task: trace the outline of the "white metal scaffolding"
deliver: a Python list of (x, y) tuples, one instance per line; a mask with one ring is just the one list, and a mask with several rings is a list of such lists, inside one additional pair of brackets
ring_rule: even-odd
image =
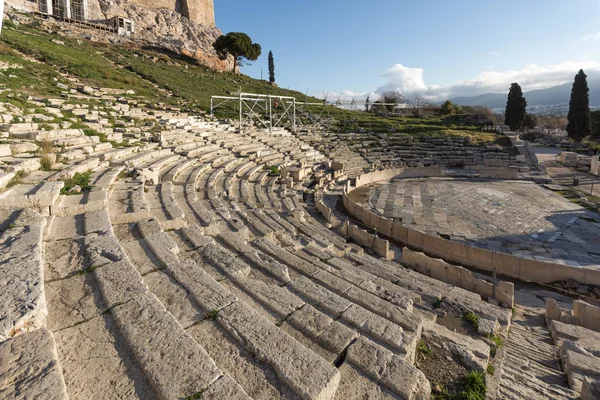
[(239, 130), (242, 131), (245, 124), (253, 120), (259, 123), (270, 131), (275, 127), (280, 126), (280, 123), (289, 122), (293, 132), (296, 128), (296, 101), (295, 97), (285, 96), (245, 93), (240, 91), (238, 96), (211, 96), (210, 113), (214, 116), (214, 110), (227, 103), (234, 103), (238, 106), (239, 118)]
[(228, 112), (237, 112), (240, 133), (246, 124), (253, 121), (272, 131), (274, 127), (281, 126), (285, 123), (290, 123), (292, 131), (296, 131), (297, 121), (296, 115), (298, 110), (302, 114), (308, 113), (311, 120), (316, 114), (319, 118), (332, 107), (359, 112), (367, 112), (387, 116), (396, 116), (403, 115), (405, 110), (395, 103), (371, 103), (367, 101), (364, 106), (358, 105), (354, 99), (350, 102), (344, 102), (339, 99), (334, 103), (329, 103), (325, 100), (321, 102), (298, 102), (295, 97), (274, 95), (246, 93), (240, 91), (236, 96), (211, 96), (210, 103), (210, 113), (213, 117), (215, 110), (228, 104), (236, 111), (231, 110)]

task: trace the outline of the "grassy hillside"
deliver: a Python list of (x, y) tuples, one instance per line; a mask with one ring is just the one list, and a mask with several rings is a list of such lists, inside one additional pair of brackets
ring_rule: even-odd
[[(26, 97), (58, 97), (62, 89), (56, 84), (61, 83), (73, 86), (68, 77), (75, 77), (82, 83), (90, 86), (132, 90), (136, 93), (129, 96), (151, 102), (160, 102), (192, 109), (208, 111), (210, 106), (210, 95), (236, 94), (240, 87), (243, 92), (293, 96), (299, 101), (307, 100), (313, 102), (320, 101), (296, 91), (283, 89), (272, 86), (267, 82), (225, 72), (216, 72), (198, 64), (192, 59), (151, 49), (117, 46), (66, 38), (22, 24), (16, 25), (6, 20), (0, 39), (0, 62), (4, 68), (0, 73), (0, 86), (5, 89), (0, 94), (0, 101), (10, 102), (24, 108)], [(381, 117), (361, 112), (341, 110), (333, 106), (327, 106), (324, 115), (335, 119), (333, 126), (341, 132), (369, 132), (390, 134), (405, 133), (416, 135), (467, 135), (477, 142), (492, 142), (500, 138), (494, 134), (478, 132), (479, 127), (459, 125), (454, 118)], [(222, 108), (218, 115), (234, 117), (237, 113), (233, 104), (228, 108)], [(168, 89), (174, 96), (165, 96), (152, 85)], [(311, 109), (318, 115), (322, 110), (323, 106), (316, 106)], [(299, 118), (307, 115), (299, 112)]]

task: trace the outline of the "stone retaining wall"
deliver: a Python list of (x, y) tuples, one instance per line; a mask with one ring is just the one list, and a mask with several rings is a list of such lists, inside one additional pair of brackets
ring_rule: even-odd
[(551, 321), (556, 320), (563, 323), (581, 326), (588, 329), (600, 332), (600, 307), (593, 305), (581, 300), (577, 300), (573, 302), (573, 309), (569, 310), (561, 309), (557, 302), (553, 299), (547, 297), (545, 316), (547, 325), (549, 325)]
[(373, 234), (371, 234), (355, 225), (351, 225), (348, 220), (344, 224), (343, 230), (346, 235), (364, 247), (370, 248), (377, 254), (387, 260), (392, 260), (394, 257), (394, 251), (389, 250), (389, 241), (380, 238)]
[(464, 289), (478, 294), (486, 298), (496, 298), (500, 304), (506, 303), (507, 307), (514, 307), (514, 283), (503, 281), (499, 281), (494, 295), (493, 284), (483, 280), (475, 278), (470, 271), (462, 267), (449, 264), (443, 260), (429, 257), (423, 253), (413, 251), (405, 247), (402, 253), (402, 262), (413, 268), (418, 272), (444, 282), (460, 287)]
[[(594, 270), (532, 259), (522, 258), (509, 254), (467, 246), (437, 237), (430, 236), (378, 215), (354, 202), (348, 197), (349, 187), (343, 193), (343, 204), (347, 211), (357, 220), (369, 227), (411, 247), (424, 252), (458, 264), (487, 271), (492, 271), (521, 280), (547, 283), (572, 279), (584, 284), (600, 286), (600, 270)], [(370, 172), (356, 178), (356, 184), (355, 188), (378, 181), (388, 180), (394, 177), (398, 178), (420, 176), (424, 177), (441, 176), (441, 168), (396, 168), (387, 170)]]

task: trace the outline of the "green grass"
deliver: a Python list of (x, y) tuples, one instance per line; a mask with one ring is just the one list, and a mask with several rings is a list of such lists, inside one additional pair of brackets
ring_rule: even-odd
[(202, 390), (192, 395), (186, 397), (185, 400), (198, 400), (202, 399), (203, 395), (203, 393), (207, 390), (205, 389)]
[(95, 136), (99, 137), (100, 142), (107, 142), (108, 140), (106, 134), (96, 131), (95, 129), (89, 128), (88, 129), (87, 127), (83, 129), (84, 134), (87, 136)]
[(70, 178), (64, 179), (64, 186), (61, 190), (61, 194), (68, 195), (70, 190), (76, 185), (80, 186), (82, 193), (91, 190), (92, 186), (90, 185), (91, 175), (92, 171), (90, 170), (84, 173), (76, 173)]
[(470, 372), (466, 374), (463, 380), (463, 388), (460, 392), (453, 396), (452, 400), (485, 400), (485, 396), (487, 391), (485, 383), (485, 374), (478, 372)]
[[(52, 78), (59, 78), (56, 69), (77, 76), (89, 85), (126, 90), (136, 88), (137, 94), (156, 99), (155, 89), (150, 85), (129, 71), (117, 67), (97, 52), (109, 46), (61, 37), (54, 34), (46, 33), (23, 24), (16, 26), (10, 21), (6, 21), (0, 40), (4, 44), (41, 62), (41, 63), (26, 62), (27, 72), (33, 72), (29, 77), (24, 76), (20, 79), (24, 85), (29, 83), (39, 94), (58, 95), (62, 89), (58, 88)], [(58, 38), (64, 42), (64, 46), (51, 41)], [(62, 77), (59, 81), (63, 81)]]
[(432, 352), (431, 348), (422, 340), (419, 340), (418, 344), (417, 345), (417, 353), (425, 355), (427, 354), (431, 354)]
[(206, 314), (206, 318), (213, 320), (216, 320), (220, 310), (216, 310), (216, 309), (211, 311)]
[(471, 311), (464, 313), (463, 318), (464, 320), (470, 322), (475, 330), (477, 331), (478, 330), (478, 326), (479, 316)]
[(487, 368), (486, 369), (487, 374), (491, 375), (493, 376), (495, 372), (495, 369), (493, 365), (492, 364), (488, 364)]
[[(24, 24), (16, 25), (7, 20), (0, 41), (0, 60), (14, 64), (18, 68), (10, 68), (0, 76), (0, 86), (11, 90), (0, 93), (0, 101), (8, 102), (23, 109), (28, 107), (27, 96), (58, 97), (62, 90), (55, 85), (59, 82), (69, 84), (58, 72), (66, 73), (76, 76), (86, 85), (135, 91), (135, 95), (126, 95), (135, 98), (142, 98), (150, 104), (159, 102), (192, 111), (210, 111), (210, 95), (235, 95), (240, 89), (247, 93), (269, 94), (295, 97), (298, 101), (319, 102), (323, 101), (293, 90), (275, 87), (265, 81), (226, 72), (217, 72), (201, 65), (191, 58), (162, 51), (129, 46), (115, 46), (67, 38), (33, 28)], [(464, 124), (465, 118), (461, 115), (420, 118), (395, 116), (389, 117), (377, 116), (369, 113), (339, 109), (333, 105), (298, 107), (297, 114), (300, 120), (308, 121), (307, 109), (315, 115), (320, 113), (336, 119), (331, 128), (342, 133), (371, 132), (387, 135), (388, 140), (411, 140), (401, 133), (413, 136), (466, 137), (475, 144), (495, 143), (506, 149), (508, 145), (505, 137), (489, 132), (479, 132), (478, 126)], [(226, 104), (215, 112), (216, 117), (237, 117), (236, 101)], [(153, 87), (152, 83), (172, 92), (174, 96), (169, 96)], [(102, 107), (98, 100), (89, 99), (89, 106)], [(84, 124), (75, 122), (71, 128), (87, 129)], [(39, 62), (26, 61), (19, 53), (23, 53)], [(63, 41), (64, 46), (51, 41), (57, 38)], [(11, 73), (16, 78), (7, 78)], [(357, 143), (364, 139), (358, 138)]]
[(488, 335), (488, 339), (489, 337), (495, 344), (498, 349), (500, 347), (504, 345), (503, 339), (501, 336), (497, 335)]

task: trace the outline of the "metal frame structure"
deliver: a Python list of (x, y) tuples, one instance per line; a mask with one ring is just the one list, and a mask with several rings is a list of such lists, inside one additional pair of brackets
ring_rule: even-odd
[[(292, 127), (292, 131), (296, 131), (296, 97), (286, 96), (271, 95), (248, 93), (244, 93), (240, 91), (237, 97), (231, 96), (211, 96), (210, 103), (210, 115), (214, 116), (214, 110), (223, 105), (230, 102), (235, 101), (238, 106), (239, 118), (239, 130), (242, 131), (244, 124), (254, 118), (272, 133), (272, 128), (278, 126), (283, 120), (290, 120)], [(277, 112), (281, 107), (281, 114), (273, 114), (274, 108)], [(215, 100), (218, 101), (215, 105)]]
[[(339, 99), (334, 103), (329, 103), (325, 100), (322, 102), (309, 102), (307, 98), (302, 102), (296, 101), (296, 97), (263, 94), (245, 93), (240, 90), (236, 96), (211, 96), (210, 101), (210, 115), (214, 117), (214, 111), (225, 104), (230, 103), (234, 103), (237, 107), (239, 130), (242, 131), (245, 124), (254, 119), (271, 132), (273, 128), (279, 126), (282, 121), (291, 121), (292, 129), (295, 132), (297, 124), (297, 112), (307, 112), (312, 115), (309, 106), (319, 106), (318, 117), (322, 116), (325, 111), (329, 114), (328, 106), (332, 106), (343, 109), (361, 112), (360, 108), (354, 98), (351, 102), (344, 102)], [(371, 112), (376, 112), (386, 116), (394, 115), (398, 113), (389, 111), (386, 106), (398, 106), (394, 103), (371, 103), (369, 104)], [(281, 108), (281, 114), (273, 114)]]

